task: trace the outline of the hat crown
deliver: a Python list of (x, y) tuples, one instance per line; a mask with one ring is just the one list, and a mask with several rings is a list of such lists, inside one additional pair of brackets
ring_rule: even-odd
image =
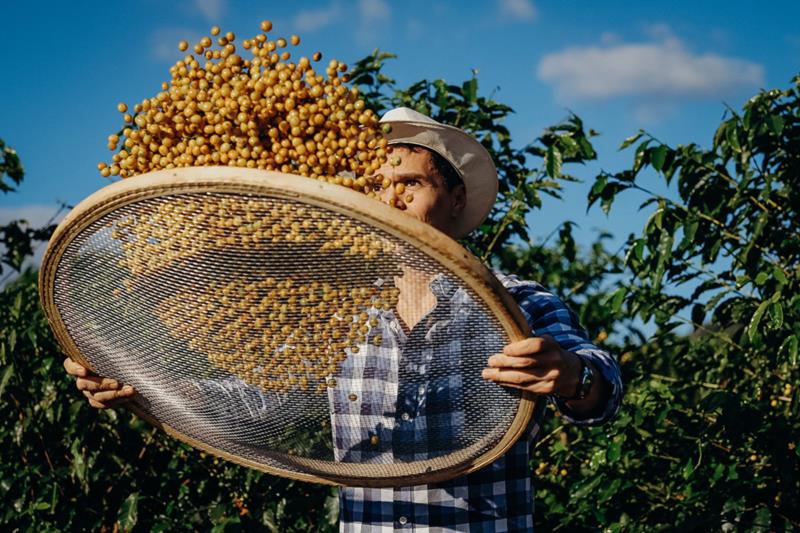
[(429, 117), (419, 112), (407, 107), (399, 107), (387, 111), (381, 118), (380, 122), (411, 122), (435, 124), (440, 125), (440, 123)]

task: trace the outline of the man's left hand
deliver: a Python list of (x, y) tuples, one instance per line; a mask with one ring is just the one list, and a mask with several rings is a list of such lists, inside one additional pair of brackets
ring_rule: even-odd
[(571, 397), (575, 394), (580, 376), (581, 364), (578, 356), (561, 348), (559, 344), (549, 335), (533, 337), (505, 345), (502, 354), (495, 354), (488, 358), (488, 368), (483, 369), (482, 376), (504, 386), (518, 388), (536, 394), (552, 395), (553, 394), (565, 397)]

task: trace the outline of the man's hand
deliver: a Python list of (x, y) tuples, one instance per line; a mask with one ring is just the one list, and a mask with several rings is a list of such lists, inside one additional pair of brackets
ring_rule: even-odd
[(580, 362), (578, 356), (562, 349), (558, 343), (549, 336), (530, 338), (508, 344), (503, 349), (503, 353), (490, 356), (488, 360), (488, 368), (483, 370), (482, 377), (506, 386), (517, 388), (537, 394), (571, 396), (575, 393), (579, 378)]
[[(503, 353), (490, 356), (488, 360), (488, 368), (483, 369), (482, 376), (501, 385), (521, 389), (535, 394), (556, 395), (569, 398), (575, 395), (580, 377), (581, 363), (577, 355), (565, 350), (548, 334), (541, 337), (533, 337), (508, 344), (503, 349)], [(594, 411), (608, 395), (608, 385), (602, 376), (592, 364), (587, 362), (594, 375), (593, 386), (587, 397), (582, 400), (568, 402), (569, 407), (577, 413)]]
[(68, 358), (64, 362), (64, 366), (68, 374), (76, 377), (76, 386), (86, 397), (92, 407), (101, 409), (113, 407), (137, 394), (132, 386), (120, 384), (117, 380), (97, 376), (81, 365)]

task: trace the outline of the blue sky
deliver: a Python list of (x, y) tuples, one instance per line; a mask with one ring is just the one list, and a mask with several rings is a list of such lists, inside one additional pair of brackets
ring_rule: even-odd
[(0, 137), (19, 151), (28, 173), (18, 193), (0, 196), (0, 223), (21, 216), (40, 222), (53, 212), (59, 200), (73, 205), (107, 183), (96, 170), (95, 163), (110, 159), (105, 138), (121, 124), (116, 102), (134, 103), (157, 93), (170, 65), (179, 58), (178, 40), (197, 41), (214, 23), (242, 38), (256, 34), (261, 19), (272, 19), (276, 34), (300, 33), (302, 54), (322, 50), (326, 57), (351, 62), (378, 48), (399, 54), (386, 71), (404, 85), (428, 77), (460, 82), (478, 68), (481, 90), (512, 106), (517, 113), (506, 123), (520, 144), (529, 141), (545, 127), (575, 112), (598, 131), (599, 162), (574, 171), (586, 180), (566, 189), (566, 204), (551, 200), (530, 218), (533, 234), (544, 237), (567, 218), (578, 223), (578, 242), (588, 243), (597, 228), (608, 229), (621, 239), (642, 226), (645, 217), (636, 210), (639, 198), (625, 197), (608, 218), (597, 209), (585, 214), (585, 197), (596, 171), (622, 169), (631, 155), (615, 151), (621, 140), (643, 127), (665, 142), (707, 144), (727, 105), (737, 108), (761, 87), (785, 87), (800, 68), (800, 3), (796, 1), (750, 2), (739, 1), (605, 2), (522, 0), (455, 1), (325, 0), (312, 2), (208, 0), (142, 1), (125, 2), (9, 2), (4, 5), (0, 22), (6, 49), (0, 93)]

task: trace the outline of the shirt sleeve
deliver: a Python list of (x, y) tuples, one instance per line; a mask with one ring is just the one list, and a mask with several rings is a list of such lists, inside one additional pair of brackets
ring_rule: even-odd
[(537, 283), (529, 281), (522, 281), (513, 276), (498, 276), (517, 302), (535, 335), (550, 334), (563, 349), (579, 355), (591, 362), (610, 386), (610, 393), (604, 406), (589, 417), (576, 414), (563, 402), (551, 396), (550, 400), (554, 403), (564, 418), (569, 422), (581, 425), (599, 425), (612, 419), (618, 412), (622, 401), (623, 389), (619, 366), (615, 358), (605, 351), (595, 346), (588, 338), (586, 331), (580, 326), (577, 316), (564, 302)]

